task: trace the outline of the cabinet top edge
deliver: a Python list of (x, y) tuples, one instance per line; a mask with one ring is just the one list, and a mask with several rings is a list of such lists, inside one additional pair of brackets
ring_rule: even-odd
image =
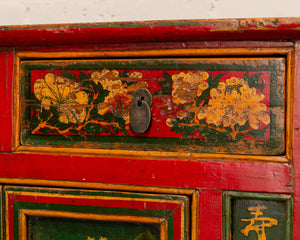
[(0, 46), (4, 47), (23, 46), (67, 45), (82, 44), (132, 43), (151, 42), (198, 41), (211, 41), (260, 40), (270, 40), (283, 41), (300, 39), (300, 16), (293, 18), (256, 18), (234, 19), (216, 19), (194, 20), (145, 21), (131, 22), (84, 23), (32, 25), (0, 26)]

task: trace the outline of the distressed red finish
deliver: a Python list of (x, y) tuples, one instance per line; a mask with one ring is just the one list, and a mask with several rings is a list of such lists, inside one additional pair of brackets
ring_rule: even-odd
[(300, 125), (300, 110), (299, 106), (300, 102), (300, 97), (298, 93), (299, 93), (300, 89), (300, 44), (298, 41), (295, 46), (295, 51), (296, 55), (295, 60), (295, 79), (296, 77), (295, 86), (295, 99), (294, 120), (295, 118), (294, 125), (294, 149), (293, 154), (294, 162), (293, 160), (294, 168), (294, 193), (295, 191), (294, 200), (295, 201), (294, 208), (294, 239), (295, 239), (299, 238), (300, 234), (300, 166), (299, 162), (300, 156), (300, 148), (299, 150), (300, 142), (300, 131), (299, 133)]
[[(223, 219), (222, 212), (219, 210), (222, 209), (222, 191), (218, 190), (201, 190), (199, 194), (200, 198), (199, 203), (200, 207), (199, 211), (199, 239), (210, 239), (221, 240), (223, 236), (222, 232), (223, 226)], [(206, 231), (206, 229), (215, 229), (210, 231)], [(201, 206), (206, 206), (202, 208)]]
[(0, 120), (1, 124), (0, 145), (0, 152), (8, 152), (12, 150), (12, 134), (13, 128), (12, 130), (13, 125), (12, 118), (13, 111), (12, 106), (13, 96), (12, 92), (13, 82), (14, 58), (14, 49), (1, 49), (0, 52), (0, 94), (1, 98), (0, 103)]
[[(44, 45), (58, 45), (95, 44), (137, 42), (184, 41), (202, 41), (227, 40), (288, 40), (300, 38), (298, 29), (300, 25), (300, 20), (297, 18), (279, 18), (275, 19), (240, 19), (218, 20), (195, 20), (160, 22), (155, 21), (149, 22), (140, 22), (132, 23), (128, 22), (120, 23), (79, 24), (53, 25), (45, 25), (41, 28), (36, 26), (27, 26), (29, 27), (17, 26), (13, 27), (7, 26), (2, 27), (0, 39), (1, 46), (21, 46)], [(32, 36), (29, 39), (28, 35)]]
[(171, 160), (148, 160), (138, 159), (116, 158), (83, 157), (79, 156), (55, 156), (49, 155), (12, 153), (14, 154), (0, 154), (0, 164), (2, 177), (16, 178), (24, 178), (79, 181), (124, 184), (130, 184), (144, 186), (178, 187), (183, 188), (200, 188), (262, 192), (276, 192), (291, 193), (292, 189), (289, 185), (291, 182), (291, 166), (284, 164), (273, 163), (241, 162), (209, 162), (203, 161)]
[[(191, 192), (199, 190), (199, 196), (190, 208), (196, 215), (196, 225), (191, 226), (198, 231), (190, 236), (198, 236), (199, 240), (224, 239), (224, 201), (223, 194), (230, 191), (262, 193), (293, 196), (292, 236), (294, 240), (300, 240), (300, 130), (300, 98), (297, 94), (300, 90), (300, 25), (300, 18), (284, 18), (280, 19), (250, 19), (216, 20), (172, 21), (167, 22), (84, 24), (0, 27), (0, 69), (0, 186), (15, 184), (26, 186), (45, 186), (74, 187), (84, 189), (91, 188), (121, 191), (155, 192), (162, 195), (169, 192), (191, 196)], [(60, 55), (54, 59), (76, 59), (83, 52), (102, 52), (118, 54), (123, 51), (148, 51), (146, 56), (155, 58), (155, 54), (150, 52), (164, 49), (175, 50), (169, 57), (179, 57), (175, 51), (180, 50), (199, 51), (191, 56), (217, 58), (225, 56), (236, 57), (257, 57), (266, 58), (278, 56), (286, 59), (287, 77), (292, 84), (290, 88), (286, 85), (285, 95), (287, 103), (284, 138), (288, 147), (283, 155), (278, 156), (286, 161), (274, 161), (277, 156), (242, 156), (228, 155), (222, 159), (222, 154), (216, 155), (217, 159), (205, 155), (192, 159), (179, 156), (179, 157), (152, 155), (145, 150), (145, 155), (139, 155), (135, 158), (126, 154), (109, 156), (109, 154), (99, 156), (95, 153), (76, 152), (69, 154), (55, 152), (37, 153), (31, 152), (30, 148), (22, 151), (14, 151), (14, 141), (20, 141), (15, 138), (19, 125), (15, 123), (17, 113), (14, 109), (13, 96), (17, 94), (15, 88), (20, 79), (13, 83), (13, 77), (19, 70), (14, 63), (22, 58), (22, 54), (32, 54), (30, 59), (40, 60), (43, 53), (53, 52)], [(71, 52), (72, 56), (64, 57), (64, 53)], [(207, 56), (208, 48), (212, 55)], [(231, 49), (230, 55), (225, 49)], [(291, 98), (295, 102), (288, 102)], [(10, 231), (14, 230), (12, 224)]]

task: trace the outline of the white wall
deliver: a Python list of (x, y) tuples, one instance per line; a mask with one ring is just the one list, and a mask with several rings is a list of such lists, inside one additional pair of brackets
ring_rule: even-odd
[(300, 0), (0, 0), (0, 25), (38, 24), (57, 23), (99, 22), (116, 21), (132, 21), (155, 20), (188, 19), (227, 18), (269, 17), (293, 17), (300, 16)]

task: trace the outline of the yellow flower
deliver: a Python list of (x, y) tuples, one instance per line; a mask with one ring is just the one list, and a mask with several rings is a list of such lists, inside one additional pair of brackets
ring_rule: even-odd
[(110, 70), (104, 69), (100, 72), (93, 72), (91, 75), (92, 80), (96, 83), (100, 82), (104, 89), (109, 91), (109, 95), (107, 97), (106, 95), (105, 101), (108, 101), (114, 98), (116, 95), (121, 94), (126, 94), (127, 92), (122, 83), (119, 77), (119, 72), (115, 70)]
[(256, 88), (250, 88), (248, 84), (242, 79), (233, 77), (223, 82), (219, 83), (218, 87), (211, 90), (210, 94), (211, 98), (206, 108), (201, 108), (197, 115), (198, 119), (206, 119), (207, 123), (218, 125), (216, 126), (222, 125), (225, 127), (233, 127), (237, 123), (241, 126), (245, 124), (248, 120), (250, 125), (254, 129), (258, 129), (261, 122), (267, 126), (270, 122), (270, 118), (268, 114), (266, 105), (260, 102), (264, 99), (264, 95), (261, 93), (257, 93)]
[(190, 103), (194, 102), (194, 98), (201, 95), (204, 90), (208, 88), (208, 85), (207, 80), (209, 76), (210, 75), (206, 72), (198, 72), (194, 73), (188, 72), (189, 73), (179, 72), (181, 73), (172, 75), (173, 84), (172, 95), (172, 99), (173, 103), (177, 104), (181, 104)]
[(54, 105), (63, 103), (67, 98), (70, 92), (70, 83), (68, 79), (58, 76), (57, 76), (52, 73), (47, 73), (44, 78), (45, 79), (37, 79), (34, 83), (33, 87), (34, 93), (37, 99), (41, 101), (41, 105), (46, 109), (50, 109), (50, 105), (54, 103)]
[[(141, 87), (147, 87), (148, 85), (146, 82), (140, 81), (135, 84), (130, 85), (127, 90), (126, 84), (123, 84), (119, 76), (119, 72), (115, 70), (110, 70), (104, 69), (100, 72), (93, 72), (91, 75), (92, 80), (96, 83), (100, 82), (104, 89), (109, 91), (109, 94), (105, 98), (104, 102), (97, 105), (99, 115), (103, 115), (108, 112), (112, 112), (116, 115), (122, 116), (126, 122), (129, 122), (129, 115), (128, 106), (131, 101), (131, 94), (128, 93), (128, 91), (133, 91)], [(142, 78), (142, 74), (139, 72), (133, 72), (129, 75), (128, 79), (133, 80), (138, 80)]]
[(85, 108), (88, 103), (88, 96), (85, 91), (80, 91), (76, 93), (75, 92), (73, 100), (71, 97), (65, 104), (63, 104), (59, 105), (58, 109), (60, 113), (59, 120), (60, 122), (67, 123), (71, 122), (74, 123), (80, 123), (84, 121), (86, 116), (86, 112)]
[(88, 103), (88, 96), (85, 91), (80, 91), (80, 85), (75, 82), (71, 82), (67, 79), (56, 75), (52, 73), (47, 73), (43, 79), (38, 79), (34, 82), (33, 89), (35, 95), (37, 99), (41, 101), (41, 106), (48, 110), (50, 109), (51, 104), (58, 108), (59, 114), (59, 121), (64, 123), (68, 123), (70, 122), (75, 123), (79, 123), (83, 122), (86, 116), (86, 112), (85, 108)]

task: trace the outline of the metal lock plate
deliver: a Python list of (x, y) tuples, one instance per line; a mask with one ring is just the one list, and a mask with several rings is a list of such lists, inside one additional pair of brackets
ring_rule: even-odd
[(129, 112), (130, 126), (131, 130), (136, 133), (141, 134), (147, 131), (151, 123), (151, 106), (153, 101), (151, 93), (148, 89), (140, 88), (133, 93), (132, 97), (132, 101)]

